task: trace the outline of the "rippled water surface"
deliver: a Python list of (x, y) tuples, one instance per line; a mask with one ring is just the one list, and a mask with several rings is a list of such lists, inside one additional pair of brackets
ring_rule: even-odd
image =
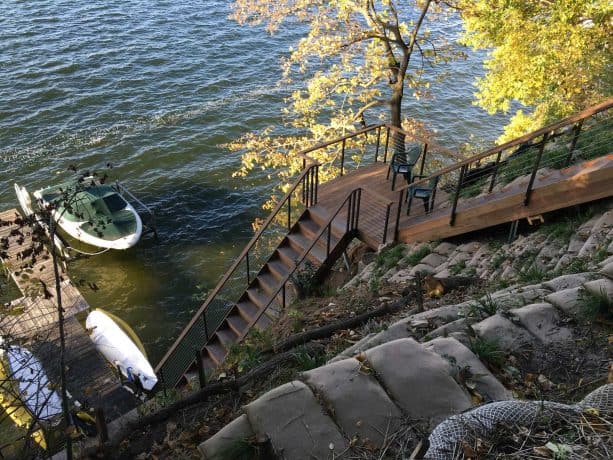
[[(238, 158), (218, 146), (246, 132), (278, 121), (285, 91), (274, 87), (279, 74), (278, 60), (299, 35), (288, 31), (271, 37), (258, 29), (241, 27), (228, 20), (228, 2), (219, 0), (155, 1), (151, 0), (86, 2), (54, 0), (6, 1), (0, 7), (0, 210), (17, 205), (12, 186), (14, 180), (32, 190), (57, 181), (72, 162), (83, 168), (100, 168), (108, 162), (114, 163), (113, 178), (119, 178), (157, 212), (159, 241), (148, 239), (129, 251), (109, 253), (70, 264), (71, 276), (95, 281), (100, 290), (82, 290), (90, 304), (117, 313), (136, 328), (155, 363), (200, 303), (194, 295), (211, 287), (251, 235), (251, 221), (264, 213), (259, 207), (273, 184), (261, 177), (234, 180), (230, 174), (239, 164)], [(435, 100), (408, 104), (407, 114), (428, 121), (440, 134), (450, 147), (468, 140), (470, 135), (495, 139), (501, 119), (492, 119), (471, 104), (472, 82), (481, 69), (481, 56), (471, 55), (468, 60), (451, 64), (449, 80), (434, 86)], [(447, 24), (447, 34), (457, 34), (457, 24)]]

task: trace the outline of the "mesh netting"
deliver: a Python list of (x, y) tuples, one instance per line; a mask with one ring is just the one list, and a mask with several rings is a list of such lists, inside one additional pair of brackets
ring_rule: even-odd
[(607, 384), (590, 393), (579, 404), (569, 405), (545, 401), (508, 401), (494, 402), (474, 409), (462, 414), (451, 416), (436, 427), (429, 437), (430, 446), (424, 458), (435, 460), (444, 460), (453, 459), (461, 442), (472, 444), (477, 438), (486, 439), (491, 437), (498, 426), (506, 426), (513, 425), (526, 426), (538, 419), (545, 417), (553, 418), (562, 416), (566, 419), (578, 418), (582, 411), (588, 408), (596, 408), (602, 416), (610, 416), (613, 412), (613, 384)]

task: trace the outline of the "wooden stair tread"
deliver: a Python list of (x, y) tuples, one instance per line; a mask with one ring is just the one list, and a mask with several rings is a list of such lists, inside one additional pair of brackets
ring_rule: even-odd
[(251, 301), (254, 304), (261, 309), (266, 307), (271, 300), (271, 296), (267, 295), (267, 293), (259, 286), (253, 286), (248, 288), (245, 292), (248, 297)]
[(249, 323), (256, 318), (259, 313), (259, 310), (257, 306), (253, 304), (250, 300), (246, 299), (236, 304), (236, 308), (240, 315), (245, 321)]
[(240, 337), (246, 330), (248, 326), (248, 322), (239, 314), (232, 314), (227, 317), (226, 320), (228, 327), (232, 329)]
[(257, 278), (258, 282), (261, 287), (267, 294), (271, 295), (275, 294), (277, 290), (280, 283), (278, 278), (274, 274), (267, 270), (266, 272), (259, 274)]
[[(290, 233), (287, 237), (290, 243), (295, 250), (299, 250), (299, 254), (303, 254), (306, 249), (310, 247), (313, 241), (303, 234), (298, 232), (294, 233)], [(320, 244), (315, 244), (311, 249), (304, 259), (308, 259), (317, 265), (320, 265), (324, 263), (326, 259), (325, 248), (320, 247)]]
[(238, 342), (239, 337), (232, 329), (228, 327), (229, 328), (219, 328), (215, 333), (223, 347), (224, 347), (228, 352), (233, 345)]
[(299, 258), (300, 254), (294, 247), (290, 246), (289, 242), (285, 245), (279, 246), (276, 251), (279, 256), (281, 263), (287, 267), (288, 267), (286, 273), (292, 268)]
[(288, 265), (284, 263), (281, 259), (277, 257), (271, 260), (267, 263), (267, 267), (270, 273), (274, 276), (280, 281), (284, 278), (289, 269)]
[(205, 350), (207, 351), (210, 358), (215, 364), (215, 366), (219, 366), (223, 361), (226, 357), (227, 353), (222, 344), (218, 342), (211, 341), (205, 345)]

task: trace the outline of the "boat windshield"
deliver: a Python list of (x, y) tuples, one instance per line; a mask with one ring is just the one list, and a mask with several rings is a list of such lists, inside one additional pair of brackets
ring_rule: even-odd
[(115, 193), (114, 194), (108, 195), (103, 198), (105, 204), (109, 211), (113, 213), (117, 212), (123, 209), (127, 206), (127, 203), (119, 194)]

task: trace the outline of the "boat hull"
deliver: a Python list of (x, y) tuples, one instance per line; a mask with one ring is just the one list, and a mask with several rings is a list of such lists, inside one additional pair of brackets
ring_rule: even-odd
[[(17, 346), (10, 346), (4, 354), (0, 363), (0, 404), (16, 426), (29, 429), (36, 416), (36, 420), (53, 423), (58, 421), (62, 411), (61, 399), (57, 393), (50, 389), (50, 384), (41, 363), (32, 353), (25, 349)], [(44, 449), (48, 448), (43, 430), (39, 428), (31, 432), (31, 438)]]
[(125, 378), (132, 380), (138, 379), (145, 390), (151, 391), (157, 383), (157, 377), (152, 367), (140, 349), (111, 317), (101, 310), (93, 310), (86, 319), (86, 327), (92, 341), (97, 349), (106, 359), (110, 363), (118, 369)]

